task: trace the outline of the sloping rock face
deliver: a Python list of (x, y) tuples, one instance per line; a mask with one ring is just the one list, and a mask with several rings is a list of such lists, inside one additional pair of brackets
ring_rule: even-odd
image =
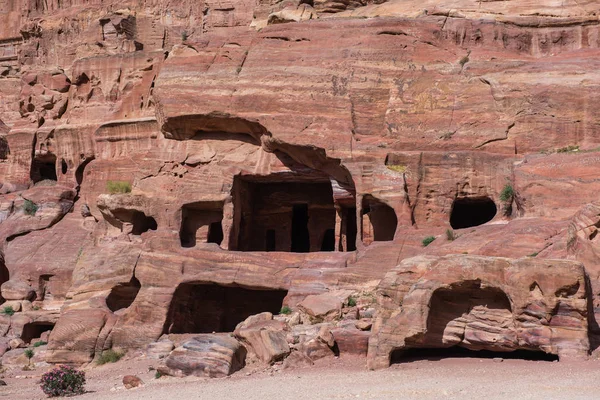
[[(460, 267), (473, 273), (449, 274), (440, 291), (415, 301), (425, 308), (431, 299), (447, 303), (450, 290), (459, 290), (462, 301), (447, 308), (466, 315), (455, 319), (444, 343), (503, 351), (525, 347), (571, 357), (595, 350), (600, 342), (600, 259), (598, 213), (600, 145), (600, 24), (595, 1), (536, 2), (414, 1), (230, 1), (0, 1), (0, 235), (0, 302), (16, 315), (0, 315), (0, 334), (10, 340), (49, 334), (47, 361), (86, 363), (110, 347), (144, 349), (164, 335), (230, 333), (251, 315), (312, 309), (301, 322), (314, 323), (342, 318), (337, 293), (383, 292), (396, 267), (421, 270), (401, 277), (404, 286), (437, 281), (434, 271), (423, 272), (413, 256), (441, 257), (465, 253), (496, 258), (461, 258)], [(535, 329), (572, 332), (547, 343), (523, 344), (534, 335), (509, 326), (508, 315), (522, 317), (532, 289), (511, 281), (508, 269), (550, 286), (541, 289), (539, 310), (558, 326), (534, 322)], [(404, 339), (405, 331), (381, 335), (391, 315), (408, 315), (403, 302), (380, 304), (369, 352), (379, 361)], [(475, 282), (484, 290), (501, 290), (509, 300), (491, 311), (497, 323), (490, 332), (470, 329), (484, 320), (474, 304)], [(365, 331), (337, 325), (341, 348), (364, 355)], [(556, 294), (555, 283), (579, 281), (585, 274), (589, 277), (570, 298)], [(423, 320), (411, 317), (418, 345), (430, 345)], [(329, 354), (334, 346), (326, 340), (305, 345)], [(430, 236), (436, 239), (425, 247), (422, 240)]]
[(388, 273), (379, 285), (380, 311), (369, 344), (369, 367), (373, 369), (388, 366), (393, 352), (411, 348), (443, 348), (459, 346), (474, 350), (490, 350), (504, 352), (522, 349), (557, 354), (561, 357), (586, 358), (589, 349), (588, 332), (588, 304), (585, 271), (580, 263), (560, 260), (536, 261), (526, 259), (516, 260), (456, 255), (443, 257), (417, 257), (406, 260)]

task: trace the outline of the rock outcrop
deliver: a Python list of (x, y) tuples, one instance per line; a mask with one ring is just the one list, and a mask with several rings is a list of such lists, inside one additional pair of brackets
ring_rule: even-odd
[(379, 286), (380, 311), (369, 344), (369, 368), (374, 369), (389, 366), (393, 353), (412, 348), (444, 348), (459, 346), (474, 350), (487, 350), (506, 352), (521, 349), (556, 354), (563, 358), (586, 358), (589, 350), (588, 329), (588, 295), (585, 271), (581, 263), (557, 260), (514, 260), (473, 256), (456, 255), (443, 257), (417, 257), (406, 260), (388, 273)]
[(0, 1), (0, 249), (0, 352), (8, 363), (22, 362), (20, 351), (34, 340), (48, 339), (43, 358), (52, 363), (88, 363), (110, 348), (146, 350), (149, 357), (166, 360), (165, 372), (176, 375), (225, 376), (242, 367), (246, 351), (263, 363), (275, 363), (289, 355), (286, 366), (307, 365), (324, 356), (367, 353), (371, 368), (388, 366), (391, 354), (406, 349), (458, 346), (502, 352), (519, 349), (551, 353), (563, 359), (595, 356), (600, 342), (600, 226), (598, 164), (600, 160), (600, 26), (596, 1), (522, 2), (339, 0), (262, 2), (166, 1), (13, 1)]

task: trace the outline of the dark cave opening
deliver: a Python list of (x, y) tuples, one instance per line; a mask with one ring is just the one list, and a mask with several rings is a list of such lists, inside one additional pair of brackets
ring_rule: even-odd
[(48, 322), (32, 322), (24, 325), (22, 333), (21, 338), (27, 345), (34, 339), (40, 338), (43, 333), (50, 331), (54, 328), (54, 323)]
[(42, 157), (33, 159), (30, 172), (30, 176), (31, 180), (35, 183), (45, 180), (57, 181), (56, 162), (56, 155), (49, 154)]
[(332, 187), (329, 180), (318, 178), (314, 181), (302, 181), (286, 180), (272, 182), (269, 177), (261, 177), (235, 176), (234, 181), (233, 192), (234, 214), (234, 225), (230, 242), (230, 249), (244, 251), (273, 251), (306, 253), (322, 251), (324, 240), (327, 248), (330, 248), (326, 235), (330, 235), (329, 230), (334, 230), (335, 236), (336, 210), (334, 204)]
[(434, 361), (438, 361), (450, 358), (470, 358), (491, 359), (495, 358), (512, 359), (518, 359), (530, 361), (553, 361), (558, 360), (558, 356), (553, 354), (549, 354), (542, 351), (522, 350), (518, 350), (507, 352), (502, 352), (486, 350), (470, 350), (466, 348), (457, 346), (446, 348), (412, 348), (393, 351), (390, 357), (391, 364), (419, 361), (423, 360)]
[(292, 218), (291, 241), (291, 252), (310, 252), (310, 236), (308, 228), (308, 223), (309, 219), (308, 214), (308, 204), (294, 204), (292, 210)]
[(141, 285), (138, 279), (134, 277), (132, 277), (129, 283), (121, 284), (114, 286), (106, 299), (106, 304), (109, 309), (114, 312), (124, 308), (128, 308), (134, 301), (141, 287)]
[(172, 298), (164, 330), (165, 333), (195, 333), (232, 332), (238, 324), (250, 316), (263, 312), (269, 312), (276, 314), (280, 311), (287, 292), (286, 290), (274, 290), (252, 289), (235, 286), (225, 286), (207, 283), (185, 283), (179, 285)]
[(455, 199), (452, 208), (450, 218), (450, 224), (453, 229), (460, 229), (478, 226), (486, 223), (492, 220), (495, 216), (497, 212), (497, 207), (493, 200), (488, 197), (475, 197), (471, 198), (468, 197), (464, 198), (459, 198)]
[(180, 241), (182, 247), (194, 247), (198, 242), (222, 244), (223, 239), (223, 230), (222, 226), (223, 212), (223, 203), (216, 201), (206, 201), (204, 202), (196, 202), (184, 205), (182, 208), (182, 219), (180, 231)]
[[(2, 258), (0, 258), (0, 287), (1, 287), (3, 283), (7, 282), (10, 278), (10, 275), (8, 270)], [(4, 303), (5, 299), (1, 296), (1, 291), (0, 293), (0, 304)]]
[(368, 244), (374, 241), (393, 241), (398, 222), (396, 214), (393, 208), (372, 196), (368, 195), (363, 198), (362, 211), (362, 239), (363, 243)]

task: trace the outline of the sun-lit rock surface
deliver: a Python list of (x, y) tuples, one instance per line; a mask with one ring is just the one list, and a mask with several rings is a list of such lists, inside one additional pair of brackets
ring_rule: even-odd
[[(47, 337), (46, 362), (86, 363), (110, 348), (147, 350), (152, 357), (163, 357), (175, 346), (165, 369), (176, 375), (228, 375), (245, 362), (232, 336), (226, 346), (240, 359), (222, 365), (204, 364), (214, 349), (199, 351), (177, 335), (234, 333), (238, 324), (262, 313), (280, 314), (259, 326), (240, 327), (235, 335), (264, 363), (293, 354), (288, 366), (309, 364), (317, 357), (366, 353), (372, 368), (386, 366), (394, 349), (458, 345), (475, 350), (533, 350), (569, 358), (585, 358), (600, 345), (599, 171), (600, 155), (600, 24), (597, 1), (493, 2), (425, 0), (281, 2), (230, 1), (39, 1), (0, 1), (0, 303), (14, 311), (0, 315), (0, 339), (28, 345), (32, 339)], [(428, 328), (429, 305), (447, 302), (454, 288), (461, 296)], [(473, 303), (482, 290), (500, 290), (505, 297), (496, 308)], [(21, 359), (21, 352), (11, 349), (7, 360)]]

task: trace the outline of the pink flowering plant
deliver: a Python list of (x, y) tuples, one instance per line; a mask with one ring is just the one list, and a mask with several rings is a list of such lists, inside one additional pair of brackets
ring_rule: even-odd
[(50, 397), (79, 395), (85, 392), (84, 386), (86, 381), (85, 376), (85, 372), (76, 370), (72, 367), (64, 365), (61, 365), (42, 375), (41, 382), (41, 388), (46, 395)]

